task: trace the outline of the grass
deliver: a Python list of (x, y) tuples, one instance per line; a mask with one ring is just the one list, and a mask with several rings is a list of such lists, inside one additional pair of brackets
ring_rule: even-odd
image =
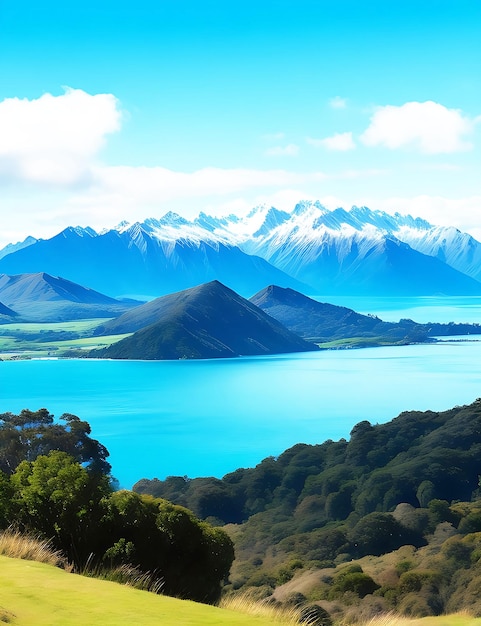
[(246, 615), (235, 611), (158, 595), (109, 582), (72, 574), (43, 563), (27, 561), (0, 556), (0, 574), (1, 602), (0, 622), (8, 620), (16, 626), (131, 626), (135, 624), (143, 626), (229, 626), (273, 626), (280, 623), (269, 617)]
[[(369, 621), (358, 626), (481, 626), (481, 618), (477, 618), (467, 613), (460, 613), (437, 616), (433, 616), (421, 618), (411, 618), (399, 616), (392, 614), (373, 618)], [(349, 623), (341, 626), (351, 626)]]
[(106, 317), (97, 319), (81, 320), (65, 322), (43, 323), (12, 323), (0, 325), (0, 358), (20, 357), (25, 358), (43, 358), (62, 355), (71, 350), (87, 350), (105, 347), (130, 335), (126, 334), (94, 337), (91, 332), (100, 324), (106, 322)]
[[(143, 587), (158, 591), (161, 583), (148, 574), (142, 574), (133, 568), (120, 568), (102, 571), (87, 568), (83, 575), (73, 574), (61, 554), (53, 549), (48, 541), (10, 529), (0, 533), (0, 585), (1, 591), (0, 623), (9, 623), (20, 626), (128, 626), (135, 624), (146, 626), (264, 626), (299, 626), (299, 608), (281, 608), (263, 601), (257, 601), (247, 594), (227, 597), (216, 607), (154, 594), (133, 587)], [(481, 618), (475, 618), (466, 613), (445, 616), (410, 619), (390, 613), (372, 619), (358, 626), (481, 626)], [(351, 626), (350, 622), (343, 621), (336, 626)], [(100, 581), (97, 577), (110, 579)]]
[(94, 318), (96, 319), (79, 320), (63, 322), (35, 323), (18, 323), (14, 322), (6, 324), (0, 325), (0, 334), (5, 335), (23, 333), (37, 333), (43, 331), (62, 331), (83, 333), (94, 329), (95, 327), (104, 322), (110, 318)]
[(35, 561), (66, 569), (69, 569), (67, 562), (60, 551), (55, 550), (51, 545), (50, 541), (46, 540), (34, 535), (27, 535), (12, 529), (8, 529), (0, 533), (0, 555), (7, 556), (13, 558)]
[(338, 349), (361, 348), (372, 347), (389, 346), (404, 345), (405, 341), (397, 339), (395, 340), (380, 336), (381, 337), (355, 337), (333, 340), (332, 341), (320, 342), (316, 340), (312, 340), (322, 349)]
[[(222, 599), (218, 605), (222, 608), (232, 610), (249, 616), (270, 618), (276, 623), (282, 624), (286, 626), (299, 626), (300, 622), (299, 617), (300, 610), (296, 607), (288, 608), (271, 604), (265, 601), (259, 601), (253, 600), (249, 593), (229, 596)], [(309, 623), (303, 622), (307, 626)]]

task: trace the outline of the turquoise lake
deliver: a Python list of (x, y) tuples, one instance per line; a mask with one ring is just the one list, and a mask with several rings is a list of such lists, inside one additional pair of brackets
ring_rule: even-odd
[[(58, 417), (65, 412), (73, 413), (92, 424), (92, 434), (110, 450), (113, 473), (127, 489), (141, 478), (163, 478), (168, 475), (221, 476), (240, 467), (252, 467), (267, 456), (276, 455), (298, 442), (320, 443), (327, 439), (348, 438), (353, 425), (366, 419), (374, 423), (388, 421), (404, 410), (441, 410), (471, 402), (481, 395), (481, 342), (472, 335), (468, 340), (419, 345), (205, 361), (169, 361), (159, 362), (63, 360), (0, 361), (0, 412), (47, 408)], [(481, 321), (481, 298), (433, 298), (396, 301), (381, 298), (368, 301), (359, 298), (334, 302), (389, 319), (408, 317), (420, 321)]]

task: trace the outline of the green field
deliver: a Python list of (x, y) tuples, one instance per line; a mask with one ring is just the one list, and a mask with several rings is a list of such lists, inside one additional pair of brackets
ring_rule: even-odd
[[(198, 603), (158, 595), (110, 582), (76, 575), (46, 564), (0, 556), (0, 622), (21, 626), (189, 626), (271, 626), (282, 623), (270, 618), (245, 614)], [(369, 622), (372, 626), (481, 626), (481, 618), (473, 618), (466, 615), (431, 617), (413, 620), (391, 617)]]
[(59, 357), (72, 350), (88, 350), (107, 346), (129, 335), (128, 334), (93, 337), (93, 331), (99, 324), (105, 322), (105, 318), (96, 319), (49, 323), (13, 323), (0, 325), (0, 358), (34, 358)]
[(307, 339), (314, 342), (322, 349), (345, 349), (356, 348), (377, 347), (384, 346), (403, 345), (407, 342), (400, 340), (394, 341), (391, 339), (384, 337), (351, 337), (324, 342), (320, 342), (314, 339)]
[(134, 589), (114, 583), (72, 574), (46, 564), (0, 556), (0, 623), (11, 623), (17, 626), (130, 626), (134, 625), (149, 626), (250, 626), (269, 626), (276, 623), (269, 619), (242, 614), (211, 606), (172, 598)]

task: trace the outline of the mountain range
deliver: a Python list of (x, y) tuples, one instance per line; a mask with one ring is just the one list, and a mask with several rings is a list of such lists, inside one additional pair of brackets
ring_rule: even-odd
[(191, 221), (170, 212), (160, 219), (148, 219), (141, 223), (121, 223), (116, 228), (98, 233), (90, 228), (70, 227), (48, 240), (29, 239), (0, 250), (0, 271), (11, 274), (46, 272), (64, 277), (115, 297), (126, 295), (156, 297), (217, 279), (247, 298), (271, 283), (313, 295), (384, 295), (388, 296), (447, 295), (481, 295), (481, 244), (468, 234), (451, 227), (434, 226), (421, 219), (399, 214), (391, 215), (364, 207), (328, 210), (318, 202), (299, 202), (290, 213), (266, 206), (255, 207), (247, 216), (214, 217), (201, 213)]
[(318, 350), (317, 346), (304, 340), (287, 329), (281, 324), (248, 301), (217, 281), (212, 281), (200, 286), (158, 298), (122, 315), (117, 319), (109, 321), (98, 328), (97, 333), (108, 334), (132, 333), (134, 334), (104, 349), (92, 351), (90, 357), (141, 359), (170, 359), (232, 357), (243, 355), (258, 355)]

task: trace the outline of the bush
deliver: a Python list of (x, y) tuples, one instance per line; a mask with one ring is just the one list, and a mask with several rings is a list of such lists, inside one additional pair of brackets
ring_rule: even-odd
[(332, 622), (331, 618), (329, 614), (326, 610), (321, 607), (317, 605), (308, 605), (301, 609), (299, 620), (301, 623), (305, 623), (311, 626), (332, 626)]

